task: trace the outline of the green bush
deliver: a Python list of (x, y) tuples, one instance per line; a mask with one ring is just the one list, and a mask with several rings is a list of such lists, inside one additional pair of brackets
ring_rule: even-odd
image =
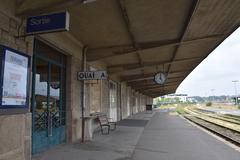
[(207, 102), (206, 105), (207, 106), (209, 107), (212, 106), (212, 102)]

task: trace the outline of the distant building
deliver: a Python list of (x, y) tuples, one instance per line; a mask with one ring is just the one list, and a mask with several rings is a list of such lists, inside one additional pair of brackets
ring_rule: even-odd
[(171, 94), (163, 96), (163, 98), (166, 98), (178, 100), (180, 102), (184, 102), (182, 103), (187, 102), (187, 99), (188, 95), (186, 94)]
[(190, 103), (204, 103), (204, 99), (201, 97), (197, 96), (193, 96), (191, 97), (187, 97), (187, 101)]

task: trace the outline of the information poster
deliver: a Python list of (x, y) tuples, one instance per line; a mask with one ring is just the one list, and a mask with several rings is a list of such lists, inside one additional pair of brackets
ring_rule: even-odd
[(27, 93), (28, 73), (28, 57), (15, 53), (9, 50), (5, 50), (5, 56), (4, 69), (3, 80), (2, 101), (2, 105), (5, 106), (22, 106), (26, 105), (27, 101)]

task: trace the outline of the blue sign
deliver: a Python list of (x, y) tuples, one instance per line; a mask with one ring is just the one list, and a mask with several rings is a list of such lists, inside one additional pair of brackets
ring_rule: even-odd
[(45, 15), (43, 15), (28, 17), (27, 20), (26, 34), (33, 34), (50, 32), (63, 31), (68, 31), (69, 29), (69, 13), (67, 12), (62, 12), (60, 13), (56, 13)]

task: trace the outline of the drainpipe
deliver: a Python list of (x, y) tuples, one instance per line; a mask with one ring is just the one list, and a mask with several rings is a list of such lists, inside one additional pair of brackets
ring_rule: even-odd
[[(81, 82), (81, 109), (82, 125), (82, 143), (84, 143), (85, 127), (85, 119), (84, 115), (85, 101), (85, 82), (83, 79)], [(83, 72), (87, 71), (86, 70), (86, 55), (88, 47), (86, 46), (84, 46), (82, 50), (82, 67), (81, 67)]]

